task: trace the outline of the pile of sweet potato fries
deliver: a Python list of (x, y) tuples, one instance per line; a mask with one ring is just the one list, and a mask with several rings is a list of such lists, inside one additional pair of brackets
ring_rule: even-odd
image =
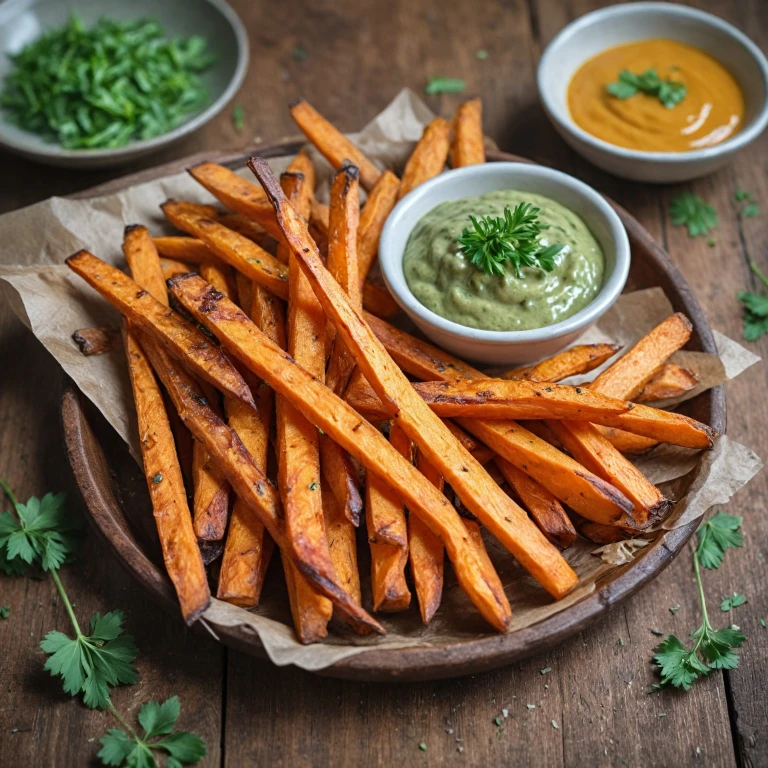
[[(694, 375), (666, 361), (690, 337), (691, 325), (682, 314), (672, 315), (587, 385), (565, 386), (558, 381), (594, 370), (620, 351), (610, 344), (577, 346), (537, 364), (493, 378), (386, 322), (398, 309), (384, 287), (370, 275), (383, 225), (398, 199), (445, 168), (485, 162), (480, 101), (465, 102), (451, 122), (439, 117), (429, 123), (401, 175), (380, 169), (304, 100), (290, 107), (299, 128), (336, 169), (327, 206), (315, 199), (315, 169), (308, 153), (302, 151), (278, 180), (262, 158), (248, 162), (258, 184), (208, 161), (188, 170), (225, 208), (169, 199), (162, 207), (166, 219), (186, 235), (153, 238), (143, 225), (126, 227), (123, 248), (131, 277), (84, 250), (68, 258), (66, 263), (124, 315), (123, 334), (138, 418), (143, 464), (166, 565), (187, 623), (198, 619), (211, 601), (207, 565), (218, 559), (217, 597), (246, 608), (256, 607), (275, 544), (280, 551), (297, 637), (304, 643), (322, 639), (334, 614), (362, 634), (385, 631), (362, 605), (381, 613), (408, 610), (414, 588), (424, 623), (430, 622), (441, 602), (446, 553), (461, 587), (483, 616), (499, 632), (509, 627), (510, 606), (480, 533), (484, 526), (556, 600), (569, 593), (578, 578), (560, 552), (581, 534), (601, 544), (637, 534), (664, 515), (670, 504), (625, 456), (664, 442), (700, 449), (712, 448), (713, 430), (689, 418), (641, 404), (683, 393), (697, 384)], [(361, 595), (356, 528), (365, 524), (372, 566), (370, 595)], [(368, 193), (360, 208), (360, 186)]]

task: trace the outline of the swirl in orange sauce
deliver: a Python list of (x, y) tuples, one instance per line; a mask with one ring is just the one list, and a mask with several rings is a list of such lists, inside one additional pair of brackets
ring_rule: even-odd
[[(615, 145), (641, 151), (682, 152), (716, 145), (736, 134), (743, 126), (745, 107), (744, 95), (738, 83), (728, 70), (714, 58), (698, 48), (668, 39), (650, 39), (608, 49), (586, 61), (574, 75), (568, 87), (568, 106), (574, 122), (593, 136)], [(668, 108), (654, 95), (640, 93), (623, 100), (611, 95), (606, 89), (607, 85), (617, 80), (620, 71), (626, 69), (637, 75), (654, 68), (662, 80), (683, 82), (688, 90), (681, 104)]]

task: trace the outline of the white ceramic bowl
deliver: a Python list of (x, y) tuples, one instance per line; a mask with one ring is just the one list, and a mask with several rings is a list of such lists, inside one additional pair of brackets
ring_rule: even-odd
[[(537, 78), (538, 88), (543, 107), (556, 129), (575, 150), (597, 166), (618, 176), (641, 181), (662, 183), (681, 182), (705, 175), (725, 165), (733, 155), (758, 137), (768, 122), (768, 62), (758, 47), (736, 28), (716, 16), (681, 5), (657, 2), (642, 2), (613, 6), (584, 15), (564, 28), (547, 47), (539, 64)], [(688, 152), (644, 152), (623, 148), (596, 138), (574, 123), (567, 108), (567, 90), (572, 76), (585, 61), (604, 50), (622, 44), (650, 38), (667, 38), (695, 46), (707, 52), (723, 64), (737, 79), (745, 95), (746, 109), (745, 124), (741, 131), (719, 145)]]
[[(524, 163), (493, 162), (449, 171), (421, 185), (402, 199), (390, 214), (382, 233), (379, 246), (379, 261), (385, 282), (397, 302), (426, 336), (438, 345), (462, 358), (498, 365), (530, 362), (555, 353), (571, 344), (619, 298), (627, 278), (630, 262), (630, 249), (627, 234), (617, 214), (601, 195), (581, 181), (555, 170)], [(433, 312), (418, 301), (409, 288), (404, 276), (403, 256), (408, 239), (417, 222), (440, 203), (478, 196), (495, 190), (518, 190), (544, 195), (560, 203), (581, 217), (599, 242), (606, 259), (604, 279), (600, 292), (590, 304), (569, 318), (545, 328), (510, 332), (481, 330), (458, 324)]]

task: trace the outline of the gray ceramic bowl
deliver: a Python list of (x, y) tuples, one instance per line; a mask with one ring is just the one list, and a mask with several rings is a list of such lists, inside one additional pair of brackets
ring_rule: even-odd
[(209, 93), (209, 104), (203, 111), (193, 114), (182, 124), (170, 132), (148, 140), (134, 142), (118, 149), (66, 150), (6, 121), (0, 110), (0, 147), (41, 163), (67, 167), (92, 168), (122, 165), (166, 146), (204, 125), (224, 108), (242, 84), (247, 68), (249, 55), (247, 33), (236, 13), (222, 0), (82, 0), (8, 0), (0, 3), (0, 82), (12, 68), (6, 53), (15, 52), (47, 30), (64, 24), (74, 11), (90, 26), (101, 17), (124, 19), (151, 17), (160, 22), (169, 36), (187, 37), (197, 33), (207, 38), (210, 52), (216, 56), (216, 62), (200, 76)]

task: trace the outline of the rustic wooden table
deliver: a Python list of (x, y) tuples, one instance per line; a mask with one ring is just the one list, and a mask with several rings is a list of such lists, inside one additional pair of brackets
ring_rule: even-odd
[[(62, 578), (82, 617), (122, 607), (139, 647), (140, 683), (114, 691), (118, 709), (133, 716), (143, 701), (178, 694), (182, 702), (181, 726), (202, 734), (210, 752), (203, 765), (612, 765), (768, 766), (768, 632), (757, 619), (768, 616), (766, 581), (768, 522), (763, 507), (768, 481), (764, 472), (734, 499), (729, 511), (745, 515), (745, 546), (705, 579), (715, 613), (721, 596), (737, 591), (747, 594), (750, 602), (732, 617), (748, 636), (739, 670), (713, 674), (688, 693), (644, 694), (654, 675), (649, 661), (658, 639), (650, 629), (684, 634), (699, 623), (690, 556), (683, 555), (643, 592), (585, 632), (551, 652), (496, 672), (443, 682), (392, 685), (349, 683), (273, 666), (219, 646), (201, 631), (189, 631), (145, 598), (90, 535), (82, 564), (63, 569)], [(238, 134), (228, 111), (182, 144), (143, 163), (147, 166), (206, 149), (234, 149), (256, 140), (273, 141), (296, 133), (285, 103), (302, 94), (345, 131), (360, 128), (405, 85), (420, 93), (430, 75), (462, 76), (484, 101), (486, 130), (501, 148), (549, 163), (588, 181), (627, 207), (666, 247), (689, 280), (713, 327), (737, 339), (742, 328), (736, 291), (758, 286), (746, 263), (750, 257), (768, 270), (768, 134), (725, 170), (687, 186), (715, 205), (721, 217), (714, 248), (669, 225), (668, 202), (681, 189), (637, 185), (604, 175), (577, 158), (553, 132), (537, 102), (534, 70), (543, 47), (566, 22), (605, 3), (596, 0), (415, 0), (264, 3), (233, 1), (251, 33), (252, 58), (248, 78), (236, 100), (244, 106), (246, 129)], [(86, 709), (44, 671), (39, 641), (49, 629), (69, 627), (51, 580), (0, 578), (0, 604), (10, 604), (10, 620), (0, 622), (0, 765), (78, 766), (95, 763), (96, 741), (113, 723), (107, 714)], [(61, 371), (6, 307), (0, 307), (0, 471), (21, 497), (66, 489), (72, 509), (79, 506), (57, 424)], [(115, 175), (43, 168), (3, 155), (0, 211), (12, 210), (47, 197), (86, 189)], [(730, 435), (768, 457), (768, 414), (765, 367), (756, 365), (727, 387)], [(768, 3), (764, 0), (696, 0), (693, 5), (720, 14), (768, 48)], [(752, 191), (760, 202), (761, 216), (739, 221), (733, 197), (738, 186)], [(460, 96), (426, 97), (434, 111), (452, 114)], [(751, 348), (768, 353), (768, 336)], [(497, 725), (503, 707), (510, 715)]]

